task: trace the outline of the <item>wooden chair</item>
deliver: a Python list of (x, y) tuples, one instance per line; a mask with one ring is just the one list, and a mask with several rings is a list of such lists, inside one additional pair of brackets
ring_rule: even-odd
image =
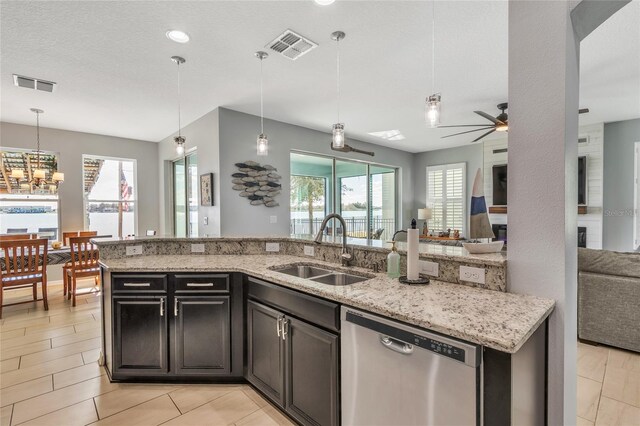
[(0, 241), (23, 240), (27, 240), (34, 239), (34, 234), (3, 234), (5, 235), (0, 235)]
[[(2, 317), (3, 295), (5, 289), (16, 288), (21, 288), (32, 286), (33, 294), (33, 301), (37, 301), (37, 284), (42, 283), (42, 298), (45, 310), (48, 310), (47, 289), (47, 278), (46, 269), (47, 265), (48, 245), (47, 239), (40, 239), (30, 240), (24, 239), (20, 240), (0, 241), (1, 258), (3, 263), (0, 268), (0, 281), (1, 285), (0, 294), (0, 318)], [(8, 306), (23, 303), (28, 303), (32, 301), (24, 301), (5, 305)]]
[[(71, 231), (67, 232), (62, 233), (63, 238), (62, 241), (64, 246), (70, 246), (70, 239), (76, 237), (82, 237), (97, 236), (97, 231)], [(67, 270), (72, 266), (71, 262), (67, 262), (62, 266), (63, 278), (63, 295), (67, 295), (67, 292), (70, 287), (69, 285), (68, 278)]]
[(99, 257), (98, 247), (91, 243), (92, 236), (87, 236), (83, 237), (78, 237), (70, 238), (71, 258), (71, 266), (65, 270), (65, 275), (69, 292), (67, 298), (72, 299), (72, 306), (76, 306), (76, 301), (77, 279), (85, 277), (94, 277), (95, 285), (98, 285), (100, 271), (98, 263)]

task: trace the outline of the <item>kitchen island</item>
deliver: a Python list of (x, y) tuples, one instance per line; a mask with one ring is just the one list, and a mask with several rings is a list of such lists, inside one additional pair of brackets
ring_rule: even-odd
[[(302, 256), (304, 241), (279, 239), (280, 252), (265, 252), (266, 244), (274, 239), (209, 239), (187, 240), (165, 239), (140, 239), (131, 241), (100, 241), (104, 289), (103, 296), (104, 358), (112, 380), (207, 382), (242, 381), (246, 379), (294, 419), (303, 424), (340, 424), (340, 307), (353, 308), (476, 345), (479, 349), (479, 382), (483, 389), (478, 398), (478, 416), (483, 412), (484, 424), (497, 424), (506, 419), (513, 420), (516, 413), (534, 411), (544, 405), (544, 389), (538, 381), (520, 382), (525, 376), (543, 376), (546, 338), (544, 323), (554, 306), (552, 300), (463, 285), (434, 278), (427, 286), (408, 286), (361, 266), (344, 268), (332, 261), (331, 244), (318, 246), (314, 257)], [(284, 266), (308, 265), (359, 275), (364, 281), (342, 286), (329, 285), (279, 272)], [(439, 252), (434, 259), (442, 260), (441, 269), (446, 269), (449, 261), (483, 265), (482, 257), (467, 258)], [(374, 248), (372, 253), (359, 246), (360, 266), (384, 253), (385, 248)], [(486, 267), (505, 267), (503, 258), (487, 257)], [(301, 386), (302, 377), (311, 370), (317, 386)], [(126, 255), (126, 246), (142, 247), (140, 255)], [(309, 344), (324, 354), (316, 357), (303, 351)], [(144, 358), (154, 361), (148, 365), (132, 365)], [(296, 374), (293, 365), (305, 367)], [(310, 406), (303, 401), (317, 401)]]

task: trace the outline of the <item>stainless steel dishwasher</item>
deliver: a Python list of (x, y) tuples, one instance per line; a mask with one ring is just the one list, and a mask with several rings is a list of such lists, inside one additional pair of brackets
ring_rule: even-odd
[(444, 425), (481, 425), (481, 347), (442, 336), (350, 308), (342, 307), (341, 318), (342, 424), (367, 426)]

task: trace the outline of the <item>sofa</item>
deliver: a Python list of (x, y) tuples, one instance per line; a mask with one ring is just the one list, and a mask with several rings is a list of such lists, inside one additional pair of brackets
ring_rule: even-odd
[(640, 253), (627, 253), (579, 248), (578, 253), (578, 337), (583, 340), (600, 343), (633, 351), (640, 352)]

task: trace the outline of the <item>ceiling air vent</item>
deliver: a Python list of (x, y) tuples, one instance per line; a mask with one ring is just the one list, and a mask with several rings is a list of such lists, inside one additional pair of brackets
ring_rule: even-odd
[(42, 91), (49, 92), (53, 92), (56, 85), (56, 83), (44, 80), (37, 79), (29, 77), (13, 74), (14, 84), (15, 86), (20, 87), (31, 89), (36, 89)]
[(317, 47), (318, 45), (312, 41), (290, 30), (287, 30), (265, 46), (266, 47), (278, 53), (291, 60), (295, 60)]

